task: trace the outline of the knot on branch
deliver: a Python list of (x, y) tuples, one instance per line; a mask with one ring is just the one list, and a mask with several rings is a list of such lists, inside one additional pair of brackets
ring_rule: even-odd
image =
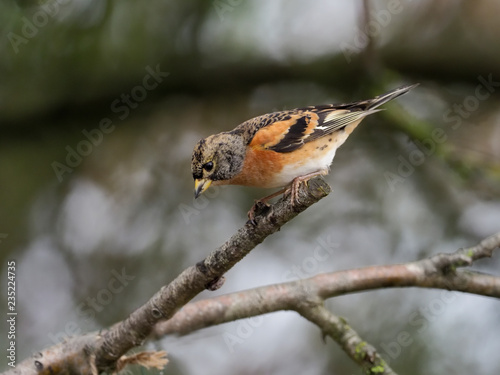
[(210, 291), (214, 291), (220, 289), (223, 285), (225, 282), (225, 278), (224, 276), (220, 276), (211, 281), (205, 285), (205, 288)]
[(438, 273), (445, 276), (452, 275), (456, 275), (457, 268), (471, 266), (473, 262), (479, 259), (492, 256), (494, 250), (500, 246), (500, 232), (483, 240), (477, 245), (473, 247), (465, 249), (462, 248), (453, 253), (441, 254), (434, 255), (426, 260), (421, 262), (425, 274), (429, 275)]
[(472, 257), (462, 251), (451, 254), (438, 254), (434, 256), (429, 259), (431, 261), (433, 272), (444, 274), (442, 275), (454, 274), (456, 273), (456, 269), (460, 267), (466, 267), (472, 265), (473, 261)]

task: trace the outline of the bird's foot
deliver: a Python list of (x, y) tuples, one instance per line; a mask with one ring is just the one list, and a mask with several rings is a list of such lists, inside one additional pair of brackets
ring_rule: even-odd
[(296, 205), (296, 204), (300, 204), (299, 195), (300, 185), (304, 183), (308, 187), (308, 181), (312, 178), (319, 175), (323, 175), (327, 174), (327, 171), (322, 170), (301, 176), (300, 176), (293, 179), (291, 185), (287, 189), (286, 193), (290, 192), (290, 196), (291, 202), (292, 207)]
[(270, 204), (264, 199), (255, 200), (254, 204), (248, 212), (248, 223), (255, 225), (257, 224), (255, 220), (255, 218), (256, 214), (260, 214), (263, 213), (270, 208)]

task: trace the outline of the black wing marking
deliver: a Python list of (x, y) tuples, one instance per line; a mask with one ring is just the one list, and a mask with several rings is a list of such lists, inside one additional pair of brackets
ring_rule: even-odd
[(240, 135), (246, 140), (246, 145), (250, 144), (252, 140), (255, 135), (259, 130), (272, 124), (276, 122), (290, 120), (293, 113), (293, 111), (282, 111), (278, 112), (275, 112), (255, 117), (246, 121), (235, 128), (229, 133)]
[(269, 149), (278, 152), (284, 153), (291, 152), (301, 147), (304, 143), (305, 133), (307, 129), (311, 119), (311, 115), (308, 114), (301, 117), (296, 120), (295, 124), (293, 124), (283, 138), (276, 144), (268, 148)]

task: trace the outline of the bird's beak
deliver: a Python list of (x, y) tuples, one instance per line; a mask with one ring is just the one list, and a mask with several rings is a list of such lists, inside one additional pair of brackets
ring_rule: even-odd
[(198, 198), (203, 192), (209, 188), (212, 182), (211, 180), (205, 179), (196, 179), (195, 182), (195, 194), (194, 192), (195, 198)]

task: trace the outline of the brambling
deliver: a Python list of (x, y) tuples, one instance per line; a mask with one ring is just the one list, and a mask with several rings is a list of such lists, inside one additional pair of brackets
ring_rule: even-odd
[(292, 205), (296, 202), (299, 185), (315, 176), (328, 174), (329, 168), (337, 150), (365, 117), (379, 111), (378, 107), (406, 93), (419, 84), (400, 87), (372, 99), (343, 104), (335, 104), (314, 106), (265, 114), (244, 122), (231, 131), (212, 135), (199, 141), (193, 150), (191, 169), (195, 184), (195, 194), (196, 198), (212, 185), (240, 185), (267, 188), (283, 188), (275, 193), (257, 201), (247, 215), (253, 223), (255, 209), (258, 203), (266, 204), (269, 199), (290, 191)]

